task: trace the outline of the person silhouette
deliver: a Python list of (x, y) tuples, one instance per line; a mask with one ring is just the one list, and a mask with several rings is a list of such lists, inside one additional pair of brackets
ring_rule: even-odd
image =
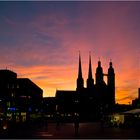
[(74, 118), (74, 123), (75, 135), (77, 138), (78, 134), (79, 124), (79, 117), (77, 113), (75, 113)]
[(60, 115), (57, 111), (56, 118), (56, 129), (59, 130), (60, 128)]

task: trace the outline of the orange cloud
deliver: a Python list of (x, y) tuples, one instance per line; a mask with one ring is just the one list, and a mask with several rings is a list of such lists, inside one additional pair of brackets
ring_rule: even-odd
[[(78, 66), (78, 52), (80, 49), (82, 60), (83, 77), (86, 85), (86, 81), (88, 73), (88, 59), (89, 51), (91, 51), (92, 59), (92, 66), (94, 81), (98, 58), (100, 57), (105, 74), (107, 72), (109, 60), (112, 59), (115, 70), (116, 78), (116, 100), (120, 103), (127, 103), (137, 97), (137, 88), (140, 86), (138, 81), (139, 77), (138, 58), (139, 54), (138, 53), (140, 44), (139, 41), (139, 24), (137, 14), (133, 13), (137, 7), (133, 4), (120, 4), (116, 2), (114, 3), (102, 3), (104, 4), (96, 3), (89, 3), (78, 5), (71, 11), (64, 12), (62, 6), (58, 12), (53, 11), (56, 7), (54, 6), (52, 11), (48, 14), (47, 12), (42, 12), (46, 10), (41, 8), (41, 12), (33, 16), (32, 20), (28, 20), (28, 22), (23, 22), (15, 20), (11, 18), (5, 17), (5, 22), (9, 25), (8, 31), (4, 33), (9, 37), (7, 43), (0, 44), (1, 50), (0, 54), (1, 58), (0, 61), (1, 67), (10, 67), (17, 73), (19, 77), (27, 77), (29, 78), (43, 89), (43, 96), (54, 96), (56, 89), (76, 90), (76, 82)], [(74, 15), (70, 13), (74, 13)]]

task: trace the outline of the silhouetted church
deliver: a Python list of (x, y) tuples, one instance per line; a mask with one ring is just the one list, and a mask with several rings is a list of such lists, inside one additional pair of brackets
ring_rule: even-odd
[[(92, 74), (92, 67), (91, 60), (91, 56), (89, 56), (89, 66), (87, 83), (87, 87), (85, 89), (84, 84), (84, 80), (82, 74), (82, 70), (81, 57), (79, 53), (79, 66), (78, 70), (77, 87), (75, 91), (67, 91), (57, 90), (56, 92), (56, 96), (57, 106), (56, 108), (58, 113), (65, 115), (72, 115), (73, 113), (77, 113), (79, 114), (81, 118), (92, 119), (98, 119), (105, 115), (112, 113), (115, 103), (115, 75), (114, 70), (112, 66), (112, 62), (109, 63), (108, 73), (106, 74), (103, 73), (103, 69), (101, 65), (101, 61), (99, 59), (98, 64), (98, 65), (96, 69), (95, 79), (95, 83)], [(107, 76), (107, 85), (104, 81), (104, 76)]]

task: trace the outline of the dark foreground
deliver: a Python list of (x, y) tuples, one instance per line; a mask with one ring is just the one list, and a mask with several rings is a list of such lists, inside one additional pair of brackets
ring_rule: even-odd
[(98, 139), (98, 138), (102, 139), (106, 138), (107, 139), (111, 138), (112, 139), (139, 139), (140, 137), (140, 133), (138, 129), (134, 128), (117, 128), (113, 127), (101, 126), (100, 122), (84, 123), (80, 123), (79, 126), (78, 132), (75, 133), (74, 123), (65, 123), (57, 125), (54, 123), (53, 122), (47, 123), (43, 122), (45, 123), (31, 124), (24, 124), (16, 126), (12, 126), (12, 127), (0, 132), (0, 138), (5, 138), (12, 139), (12, 138), (16, 139), (19, 138), (17, 139), (29, 138), (27, 139), (34, 138), (32, 139), (39, 138), (39, 139), (46, 138), (50, 138), (48, 139), (55, 138), (67, 138), (65, 139), (72, 138), (94, 138)]

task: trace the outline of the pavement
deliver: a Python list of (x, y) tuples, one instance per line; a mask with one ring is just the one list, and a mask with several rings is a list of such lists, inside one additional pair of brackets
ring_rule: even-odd
[(46, 124), (46, 123), (41, 124), (32, 126), (32, 125), (26, 128), (21, 128), (11, 131), (7, 131), (4, 135), (0, 135), (0, 138), (16, 138), (21, 139), (25, 138), (42, 139), (73, 139), (77, 138), (86, 139), (92, 138), (93, 139), (136, 139), (140, 138), (139, 130), (133, 129), (135, 128), (119, 128), (111, 127), (101, 126), (100, 122), (94, 122), (90, 123), (90, 122), (88, 123), (79, 123), (79, 127), (77, 133), (75, 130), (74, 123), (65, 123), (61, 124), (51, 123)]
[(71, 138), (80, 138), (85, 139), (89, 138), (96, 139), (105, 139), (103, 138), (110, 139), (131, 139), (140, 138), (139, 132), (137, 130), (130, 128), (124, 129), (120, 128), (106, 127), (102, 127), (100, 123), (101, 122), (96, 122), (92, 123), (81, 123), (80, 122), (79, 127), (77, 135), (75, 132), (75, 128), (73, 123), (71, 123), (61, 124), (57, 129), (56, 124), (52, 124), (48, 125), (47, 130), (45, 129), (36, 133), (34, 133), (35, 138), (37, 138), (37, 133), (38, 135), (38, 139), (41, 136), (45, 138), (66, 138), (64, 139)]

